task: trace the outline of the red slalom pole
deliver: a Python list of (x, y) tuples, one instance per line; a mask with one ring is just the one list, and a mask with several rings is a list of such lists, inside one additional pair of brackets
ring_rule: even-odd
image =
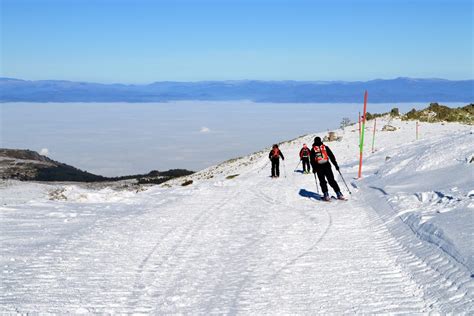
[(364, 107), (362, 121), (361, 135), (360, 144), (360, 156), (359, 167), (358, 178), (360, 179), (362, 176), (362, 168), (363, 150), (365, 129), (366, 115), (367, 103), (368, 93), (369, 92), (365, 91), (364, 100)]

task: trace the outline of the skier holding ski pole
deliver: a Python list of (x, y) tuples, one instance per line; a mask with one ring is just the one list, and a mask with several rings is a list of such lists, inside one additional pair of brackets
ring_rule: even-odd
[(320, 137), (316, 137), (314, 140), (313, 146), (311, 150), (310, 158), (313, 171), (314, 174), (317, 174), (320, 184), (323, 195), (323, 199), (326, 201), (330, 201), (330, 197), (328, 191), (327, 182), (331, 186), (336, 193), (338, 199), (345, 200), (345, 198), (341, 192), (339, 186), (335, 180), (331, 167), (330, 160), (338, 172), (339, 168), (336, 159), (329, 147), (325, 146), (322, 142)]

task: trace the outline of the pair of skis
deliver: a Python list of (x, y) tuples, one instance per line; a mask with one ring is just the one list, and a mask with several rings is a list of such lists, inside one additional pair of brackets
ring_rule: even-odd
[(318, 200), (325, 202), (330, 202), (334, 200), (339, 201), (348, 201), (348, 199), (344, 197), (337, 198), (337, 197), (332, 196), (328, 199), (326, 199), (323, 197)]
[[(344, 201), (348, 201), (348, 199), (342, 196), (343, 197), (336, 197), (338, 198), (332, 197), (328, 198), (330, 199), (325, 199), (324, 197), (320, 198), (320, 200), (326, 202), (330, 202), (332, 199)], [(314, 173), (315, 182), (317, 190), (318, 195), (320, 196), (319, 188), (317, 178), (316, 173)], [(352, 194), (347, 185), (341, 172), (338, 170), (339, 173), (350, 195), (351, 194)]]

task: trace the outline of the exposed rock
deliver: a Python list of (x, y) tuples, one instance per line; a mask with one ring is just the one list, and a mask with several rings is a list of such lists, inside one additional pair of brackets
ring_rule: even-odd
[(324, 136), (323, 138), (323, 142), (342, 141), (342, 136), (337, 137), (336, 132), (328, 132), (328, 135)]
[(397, 129), (397, 128), (391, 125), (385, 125), (384, 127), (383, 125), (382, 131), (396, 131)]
[(188, 180), (184, 182), (180, 185), (184, 186), (187, 186), (193, 183), (193, 180)]
[(50, 192), (49, 193), (49, 199), (52, 200), (67, 200), (67, 198), (64, 194), (65, 190), (65, 188), (59, 188)]

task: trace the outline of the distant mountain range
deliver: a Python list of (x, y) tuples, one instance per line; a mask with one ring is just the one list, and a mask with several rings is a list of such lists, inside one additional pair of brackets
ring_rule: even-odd
[(353, 102), (359, 102), (363, 97), (364, 90), (368, 90), (370, 102), (474, 102), (474, 80), (460, 80), (399, 78), (387, 80), (378, 79), (364, 82), (360, 81), (351, 82), (341, 81), (257, 81), (253, 80), (225, 81), (178, 82), (165, 81), (142, 85), (108, 84), (51, 80), (30, 81), (10, 78), (0, 78), (0, 102), (161, 102), (183, 100), (204, 100), (215, 101), (248, 100), (256, 102), (293, 102), (297, 103), (318, 102), (332, 102), (336, 103)]

